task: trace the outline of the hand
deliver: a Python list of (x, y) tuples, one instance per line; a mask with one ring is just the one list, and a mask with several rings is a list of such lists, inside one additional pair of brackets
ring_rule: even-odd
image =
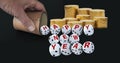
[(27, 15), (25, 12), (25, 10), (33, 10), (31, 11), (36, 10), (43, 12), (46, 12), (45, 8), (43, 4), (36, 0), (0, 0), (0, 8), (11, 15), (14, 16), (19, 19), (24, 26), (30, 31), (34, 31), (35, 30), (35, 26), (32, 21)]

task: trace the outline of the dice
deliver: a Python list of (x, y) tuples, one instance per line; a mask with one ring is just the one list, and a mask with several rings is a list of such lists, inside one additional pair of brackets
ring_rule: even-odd
[(50, 44), (54, 44), (59, 42), (59, 38), (58, 35), (54, 34), (48, 37), (50, 38), (48, 39)]
[(62, 34), (60, 37), (60, 43), (62, 44), (66, 42), (69, 42), (69, 36), (65, 34)]
[(88, 41), (84, 42), (84, 43), (82, 47), (83, 51), (88, 54), (89, 54), (93, 53), (95, 48), (93, 43), (91, 41)]
[(94, 34), (94, 29), (92, 25), (89, 24), (84, 26), (84, 30), (83, 30), (85, 35), (90, 36)]
[(78, 55), (82, 54), (83, 50), (82, 49), (82, 44), (78, 42), (74, 43), (71, 47), (71, 51), (76, 55)]
[(61, 53), (66, 56), (70, 55), (72, 53), (70, 47), (71, 47), (70, 43), (66, 43), (68, 42), (64, 43), (61, 45)]
[[(81, 55), (83, 52), (87, 54), (90, 54), (94, 52), (95, 48), (94, 44), (90, 41), (87, 41), (83, 43), (83, 46), (80, 42), (79, 44), (80, 40), (80, 37), (79, 37), (82, 33), (83, 32), (86, 36), (90, 36), (94, 34), (94, 29), (92, 25), (88, 24), (83, 27), (81, 25), (77, 24), (75, 24), (72, 28), (68, 25), (67, 24), (62, 27), (60, 31), (60, 28), (57, 24), (53, 24), (50, 28), (50, 29), (45, 25), (44, 25), (40, 28), (42, 35), (46, 35), (50, 33), (50, 31), (52, 35), (50, 35), (48, 39), (50, 44), (49, 48), (49, 52), (51, 56), (56, 57), (60, 56), (61, 54), (67, 56), (72, 54), (72, 53), (76, 55)], [(61, 30), (62, 32), (61, 36), (59, 33), (60, 33), (60, 32)], [(72, 33), (69, 37), (69, 35), (71, 32), (72, 30)]]
[(49, 27), (46, 25), (44, 25), (40, 27), (41, 34), (44, 35), (48, 35), (50, 31)]
[(49, 47), (49, 51), (51, 56), (56, 57), (60, 56), (61, 54), (60, 45), (56, 43), (57, 44), (51, 44)]
[(82, 34), (82, 30), (83, 28), (81, 25), (77, 24), (76, 24), (72, 27), (72, 33), (74, 34), (81, 35)]
[(79, 36), (76, 34), (72, 34), (71, 36), (70, 34), (69, 40), (70, 44), (72, 44), (76, 42), (79, 42), (80, 40)]
[(66, 26), (65, 24), (62, 28), (62, 33), (65, 34), (69, 34), (71, 31), (71, 27), (70, 26), (66, 24)]
[(58, 24), (54, 24), (50, 26), (50, 30), (51, 34), (59, 34), (60, 32), (60, 26), (56, 25)]

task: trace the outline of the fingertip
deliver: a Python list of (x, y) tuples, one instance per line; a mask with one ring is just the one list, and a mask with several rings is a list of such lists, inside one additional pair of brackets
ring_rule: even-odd
[(28, 30), (32, 32), (33, 31), (35, 30), (35, 27), (31, 25), (31, 26), (28, 27)]
[(35, 30), (35, 26), (33, 22), (27, 15), (25, 12), (21, 12), (21, 14), (19, 14), (18, 18), (25, 27), (27, 29), (31, 32)]
[(35, 30), (35, 26), (32, 20), (28, 19), (28, 21), (23, 25), (26, 26), (27, 29), (31, 32)]

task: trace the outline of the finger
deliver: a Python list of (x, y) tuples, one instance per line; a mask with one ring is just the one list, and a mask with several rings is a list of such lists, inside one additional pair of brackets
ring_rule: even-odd
[(17, 15), (16, 16), (26, 28), (30, 31), (34, 31), (35, 30), (35, 26), (32, 21), (27, 15), (24, 10), (25, 9), (20, 8), (22, 9), (19, 9)]
[(46, 12), (46, 10), (43, 4), (38, 1), (37, 1), (35, 5), (35, 9), (38, 10), (45, 12)]

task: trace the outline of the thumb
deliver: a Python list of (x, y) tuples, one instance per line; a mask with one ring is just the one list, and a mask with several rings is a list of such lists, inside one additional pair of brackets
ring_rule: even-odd
[(25, 9), (20, 8), (22, 9), (19, 9), (17, 15), (16, 16), (20, 21), (28, 30), (32, 32), (33, 31), (35, 30), (35, 26), (32, 21), (27, 15), (24, 10)]

